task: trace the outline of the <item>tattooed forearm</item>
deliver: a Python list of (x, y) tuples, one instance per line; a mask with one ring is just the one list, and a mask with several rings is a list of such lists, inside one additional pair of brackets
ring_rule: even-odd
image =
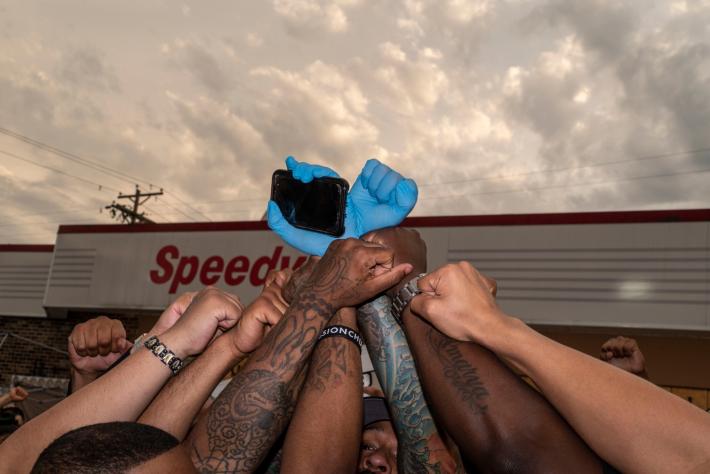
[(232, 472), (251, 473), (258, 467), (277, 438), (282, 434), (290, 419), (307, 370), (307, 362), (313, 350), (319, 333), (333, 314), (333, 307), (315, 292), (300, 293), (281, 320), (267, 336), (261, 347), (253, 354), (245, 367), (232, 381), (214, 403), (207, 417), (205, 426), (196, 426), (197, 432), (192, 440), (192, 456), (197, 468), (203, 472)]
[(489, 393), (475, 368), (464, 358), (458, 347), (458, 342), (442, 334), (434, 328), (429, 327), (427, 333), (427, 340), (433, 352), (437, 357), (443, 368), (443, 375), (452, 385), (462, 400), (474, 414), (485, 414), (487, 407), (487, 401)]
[(314, 352), (310, 365), (310, 371), (306, 381), (306, 389), (312, 390), (316, 390), (322, 393), (326, 391), (326, 387), (336, 387), (343, 383), (345, 377), (349, 372), (353, 370), (352, 364), (348, 364), (349, 351), (356, 351), (355, 346), (350, 342), (336, 338), (329, 338), (321, 341)]
[(423, 395), (412, 355), (409, 349), (404, 332), (391, 314), (391, 299), (385, 295), (368, 304), (361, 306), (358, 311), (358, 323), (379, 380), (387, 399), (393, 418), (393, 422), (399, 443), (398, 462), (400, 472), (414, 473), (425, 472), (450, 472), (450, 466), (444, 466), (436, 457), (442, 454), (433, 452), (444, 448)]

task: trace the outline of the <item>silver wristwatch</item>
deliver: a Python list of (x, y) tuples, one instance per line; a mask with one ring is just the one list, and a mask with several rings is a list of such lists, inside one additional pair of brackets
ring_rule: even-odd
[(411, 280), (397, 292), (393, 299), (392, 306), (392, 313), (396, 320), (401, 324), (401, 316), (403, 311), (415, 296), (421, 293), (418, 287), (418, 280), (426, 274), (422, 273)]
[(168, 349), (166, 345), (159, 341), (159, 340), (155, 335), (146, 340), (144, 346), (168, 367), (173, 373), (175, 375), (183, 368), (183, 362), (180, 358), (176, 356), (174, 352)]

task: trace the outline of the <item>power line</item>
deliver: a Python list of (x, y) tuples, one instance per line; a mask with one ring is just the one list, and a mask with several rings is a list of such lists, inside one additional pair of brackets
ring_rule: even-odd
[(209, 221), (211, 221), (211, 220), (208, 216), (198, 209), (197, 209), (184, 200), (179, 197), (176, 193), (172, 192), (165, 191), (165, 193), (170, 195), (175, 199), (195, 212), (196, 212), (201, 215)]
[(427, 187), (454, 184), (480, 182), (494, 180), (501, 180), (526, 176), (544, 173), (552, 173), (607, 166), (611, 165), (652, 160), (674, 157), (686, 156), (710, 152), (710, 148), (703, 148), (699, 149), (675, 152), (656, 155), (652, 155), (630, 159), (601, 162), (580, 166), (574, 166), (558, 168), (549, 168), (514, 174), (498, 176), (487, 176), (476, 178), (451, 181), (436, 183), (430, 183), (420, 184), (419, 187)]
[[(113, 178), (132, 184), (143, 183), (151, 188), (159, 186), (111, 167), (102, 164), (102, 163), (82, 157), (74, 153), (69, 152), (19, 133), (0, 127), (0, 133), (54, 154), (110, 176)], [(166, 194), (170, 194), (173, 198), (210, 221), (208, 216), (188, 203), (174, 192), (165, 191)], [(185, 216), (192, 219), (191, 216)]]
[(19, 140), (49, 152), (85, 166), (131, 184), (136, 184), (139, 182), (152, 187), (155, 185), (139, 178), (107, 166), (93, 160), (87, 159), (73, 153), (69, 152), (19, 133), (0, 127), (0, 133)]
[(510, 194), (534, 191), (543, 191), (553, 189), (558, 189), (570, 187), (581, 187), (601, 185), (616, 183), (658, 178), (710, 172), (710, 168), (699, 169), (674, 173), (668, 173), (652, 175), (632, 177), (583, 183), (569, 183), (561, 185), (556, 185), (533, 188), (528, 188), (513, 190), (501, 190), (481, 192), (456, 194), (426, 197), (425, 201), (436, 199), (460, 198), (473, 196), (497, 194)]
[(27, 158), (22, 157), (10, 152), (4, 150), (0, 150), (0, 154), (3, 154), (12, 158), (32, 164), (38, 167), (46, 169), (60, 174), (69, 177), (73, 178), (94, 186), (97, 186), (99, 190), (108, 189), (116, 192), (120, 192), (118, 189), (77, 176), (58, 169), (47, 166), (36, 162)]

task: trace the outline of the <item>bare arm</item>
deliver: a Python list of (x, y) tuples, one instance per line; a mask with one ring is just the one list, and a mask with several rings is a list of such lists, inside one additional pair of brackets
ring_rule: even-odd
[(407, 308), (403, 316), (404, 324), (426, 395), (437, 419), (456, 442), (463, 456), (481, 472), (562, 473), (601, 473), (601, 465), (597, 457), (542, 396), (526, 384), (491, 352), (477, 344), (457, 341), (441, 333), (426, 322), (415, 316)]
[(167, 384), (139, 419), (140, 422), (158, 427), (172, 434), (181, 441), (185, 437), (195, 417), (204, 405), (211, 392), (228, 371), (246, 356), (246, 352), (250, 352), (260, 345), (268, 327), (277, 323), (282, 316), (287, 306), (281, 297), (280, 277), (279, 280), (274, 279), (265, 287), (260, 295), (245, 309), (236, 326), (215, 340), (198, 358)]
[(661, 472), (707, 472), (710, 467), (710, 417), (702, 411), (647, 381), (553, 341), (532, 330), (521, 321), (506, 315), (499, 309), (486, 287), (482, 276), (466, 262), (448, 265), (420, 280), (420, 287), (425, 293), (415, 298), (411, 309), (428, 320), (444, 333), (457, 339), (479, 343), (518, 366), (533, 379), (546, 397), (584, 440), (601, 456), (623, 472), (636, 473)]
[[(330, 473), (355, 472), (359, 452), (362, 418), (362, 369), (359, 349), (354, 343), (341, 337), (330, 337), (319, 342), (314, 351), (306, 381), (298, 400), (292, 421), (289, 426), (283, 450), (282, 473), (311, 473), (315, 472)], [(355, 310), (351, 308), (344, 308), (333, 317), (327, 326), (340, 325), (357, 330)], [(328, 435), (328, 450), (323, 449), (324, 433)]]
[(356, 305), (400, 281), (412, 267), (408, 265), (392, 268), (392, 252), (381, 247), (366, 245), (354, 239), (335, 240), (313, 270), (313, 274), (300, 290), (284, 316), (266, 337), (265, 341), (251, 356), (247, 364), (214, 403), (205, 419), (198, 421), (190, 436), (192, 460), (203, 472), (253, 472), (260, 464), (275, 441), (280, 436), (291, 417), (301, 383), (299, 375), (304, 374), (305, 363), (310, 357), (318, 335), (328, 321), (340, 307)]
[[(133, 421), (137, 418), (172, 374), (171, 370), (149, 351), (141, 350), (130, 356), (121, 365), (25, 424), (0, 446), (0, 457), (4, 462), (3, 472), (29, 472), (41, 451), (56, 438), (73, 429), (91, 424), (114, 421)], [(161, 336), (161, 341), (179, 357), (200, 353), (219, 327), (226, 328), (235, 324), (240, 312), (216, 295), (214, 290), (208, 290), (198, 304), (193, 304), (177, 324)]]
[(171, 379), (140, 417), (138, 422), (154, 426), (163, 430), (182, 440), (186, 435), (194, 418), (207, 399), (214, 388), (230, 369), (245, 356), (234, 347), (227, 334), (218, 338), (196, 359), (175, 377)]

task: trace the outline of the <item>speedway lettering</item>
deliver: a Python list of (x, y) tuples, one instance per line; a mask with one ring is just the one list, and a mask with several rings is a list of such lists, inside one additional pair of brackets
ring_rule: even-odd
[[(257, 287), (263, 285), (269, 271), (278, 268), (280, 270), (290, 267), (292, 256), (282, 256), (283, 246), (277, 246), (271, 256), (263, 256), (256, 258), (252, 264), (247, 256), (241, 255), (235, 256), (227, 261), (222, 256), (214, 255), (201, 261), (199, 256), (181, 256), (179, 249), (174, 245), (166, 245), (159, 250), (156, 256), (155, 262), (159, 268), (150, 270), (150, 280), (156, 284), (164, 284), (170, 282), (169, 293), (174, 295), (181, 285), (190, 285), (197, 277), (202, 285), (216, 285), (222, 278), (226, 285), (237, 286), (243, 283), (248, 277), (250, 284)], [(295, 259), (291, 268), (295, 270), (306, 262), (306, 256), (300, 256)]]

